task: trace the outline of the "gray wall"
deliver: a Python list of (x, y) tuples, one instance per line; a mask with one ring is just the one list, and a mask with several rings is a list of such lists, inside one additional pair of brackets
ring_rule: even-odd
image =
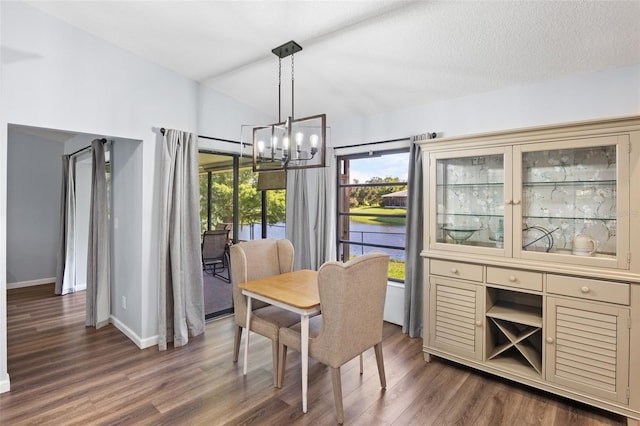
[[(142, 274), (142, 242), (140, 236), (140, 230), (142, 226), (142, 142), (138, 141), (118, 139), (112, 143), (111, 152), (111, 221), (113, 235), (111, 249), (112, 262), (111, 277), (112, 284), (111, 311), (112, 316), (132, 330), (136, 335), (141, 335), (143, 314), (140, 309), (142, 305), (142, 292), (140, 286)], [(126, 309), (123, 304), (123, 296), (126, 300)]]
[(46, 279), (55, 277), (59, 226), (61, 171), (61, 161), (64, 145), (60, 142), (23, 132), (12, 126), (8, 126), (7, 163), (7, 283), (13, 283)]

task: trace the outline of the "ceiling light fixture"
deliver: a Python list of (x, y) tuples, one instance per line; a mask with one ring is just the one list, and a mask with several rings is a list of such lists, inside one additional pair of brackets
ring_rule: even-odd
[[(303, 118), (294, 118), (294, 54), (302, 50), (301, 46), (293, 40), (271, 50), (278, 58), (278, 123), (253, 128), (253, 172), (320, 167), (325, 167), (326, 137), (326, 115), (322, 114)], [(281, 114), (282, 58), (291, 56), (291, 115), (283, 122)]]

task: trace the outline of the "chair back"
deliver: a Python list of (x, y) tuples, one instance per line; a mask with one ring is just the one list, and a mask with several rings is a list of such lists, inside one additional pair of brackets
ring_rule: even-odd
[(231, 278), (233, 289), (234, 310), (236, 323), (243, 327), (246, 321), (246, 298), (241, 294), (240, 283), (293, 271), (294, 249), (292, 243), (287, 239), (277, 240), (265, 239), (241, 242), (230, 247)]
[(388, 254), (372, 253), (355, 258), (347, 263), (331, 262), (324, 263), (319, 270), (318, 279), (319, 293), (323, 320), (321, 332), (313, 342), (314, 351), (322, 354), (320, 361), (336, 369), (349, 360), (382, 341), (383, 313), (386, 294), (389, 259)]
[(212, 231), (205, 231), (202, 244), (202, 256), (203, 260), (214, 259), (221, 259), (224, 257), (228, 236), (228, 230), (216, 230)]

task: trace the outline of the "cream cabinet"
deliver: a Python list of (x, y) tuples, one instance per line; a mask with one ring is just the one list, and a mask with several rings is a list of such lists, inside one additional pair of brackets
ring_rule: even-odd
[(429, 345), (470, 359), (479, 360), (483, 359), (482, 348), (482, 333), (483, 317), (482, 310), (483, 290), (482, 286), (469, 282), (446, 279), (433, 276), (430, 280), (430, 303), (429, 310), (433, 315), (430, 324)]
[(626, 416), (632, 424), (640, 418), (640, 240), (640, 192), (631, 186), (640, 184), (640, 117), (622, 118), (452, 138), (433, 139), (421, 142), (425, 177), (424, 258), (425, 262), (424, 339), (425, 360), (433, 354)]
[(613, 305), (598, 304), (565, 298), (547, 297), (546, 346), (546, 380), (578, 391), (624, 404), (628, 404), (629, 344), (629, 309)]
[[(429, 224), (429, 249), (462, 252), (624, 269), (628, 269), (629, 238), (629, 215), (617, 212), (629, 213), (629, 162), (630, 142), (629, 135), (611, 135), (607, 136), (580, 137), (535, 143), (523, 143), (489, 148), (430, 152), (428, 161), (430, 170), (428, 184), (430, 188), (429, 210), (432, 214)], [(592, 250), (581, 250), (573, 245), (578, 234), (592, 242)]]

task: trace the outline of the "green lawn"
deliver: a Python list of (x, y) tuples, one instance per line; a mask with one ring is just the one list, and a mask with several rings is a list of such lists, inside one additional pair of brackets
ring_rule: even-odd
[(405, 279), (405, 261), (395, 260), (391, 259), (389, 266), (389, 278), (393, 278), (403, 280)]
[(385, 215), (398, 214), (406, 214), (406, 209), (391, 209), (379, 207), (358, 207), (349, 209), (351, 213), (363, 213), (375, 215), (380, 215), (376, 217), (371, 217), (351, 216), (350, 219), (355, 222), (360, 223), (376, 225), (395, 225), (404, 226), (406, 222), (406, 218), (390, 217), (384, 217)]

